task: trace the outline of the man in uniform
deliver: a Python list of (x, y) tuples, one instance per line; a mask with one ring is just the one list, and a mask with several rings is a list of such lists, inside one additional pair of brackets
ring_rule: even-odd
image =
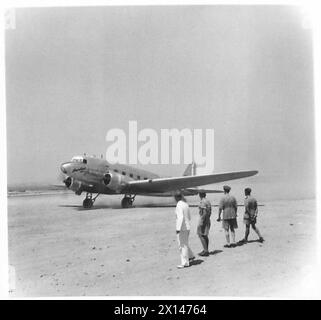
[(203, 251), (198, 254), (201, 256), (208, 256), (209, 254), (208, 248), (209, 244), (209, 239), (208, 237), (209, 231), (211, 224), (210, 218), (211, 214), (211, 205), (210, 201), (206, 199), (206, 193), (204, 192), (200, 192), (199, 195), (200, 199), (199, 208), (199, 215), (200, 215), (197, 229), (197, 233), (201, 241), (203, 247)]
[(259, 229), (256, 227), (256, 223), (258, 211), (257, 200), (253, 197), (251, 195), (251, 188), (245, 188), (244, 193), (245, 191), (244, 209), (245, 207), (244, 218), (244, 222), (246, 227), (245, 234), (245, 238), (239, 242), (244, 243), (248, 242), (248, 238), (250, 231), (250, 226), (252, 226), (252, 229), (256, 232), (259, 237), (259, 242), (263, 242), (264, 240), (260, 233)]
[(181, 264), (176, 267), (181, 268), (189, 267), (189, 262), (195, 258), (193, 253), (189, 246), (189, 236), (191, 224), (191, 219), (189, 206), (181, 193), (175, 194), (175, 200), (177, 201), (176, 210), (176, 231), (178, 244), (180, 252), (181, 260)]
[[(223, 210), (223, 218), (222, 225), (225, 231), (226, 241), (227, 241), (226, 245), (223, 246), (228, 248), (232, 247), (235, 247), (235, 230), (238, 226), (237, 225), (237, 202), (235, 198), (229, 194), (229, 193), (231, 189), (230, 187), (225, 185), (223, 188), (224, 192), (224, 196), (220, 200), (218, 217), (217, 221), (221, 221), (221, 214)], [(232, 244), (230, 244), (230, 238), (229, 231), (231, 232), (232, 238)]]

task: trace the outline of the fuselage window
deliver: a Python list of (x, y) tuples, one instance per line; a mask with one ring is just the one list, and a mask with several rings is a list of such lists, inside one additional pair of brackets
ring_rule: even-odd
[(87, 164), (87, 160), (85, 159), (83, 159), (83, 163), (86, 164)]
[(137, 179), (140, 180), (142, 178), (139, 176), (137, 176)]
[(126, 171), (125, 173), (123, 170), (122, 175), (126, 175)]
[(145, 177), (144, 176), (144, 180), (147, 180), (149, 178)]
[(130, 177), (133, 178), (133, 174), (130, 174)]
[(118, 172), (118, 170), (116, 169), (114, 169), (114, 172)]

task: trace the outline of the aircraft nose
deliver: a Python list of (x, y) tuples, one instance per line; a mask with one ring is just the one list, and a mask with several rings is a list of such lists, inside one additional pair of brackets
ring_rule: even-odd
[(61, 164), (60, 168), (63, 173), (66, 174), (67, 174), (67, 165), (68, 167), (67, 163), (62, 163), (64, 164)]

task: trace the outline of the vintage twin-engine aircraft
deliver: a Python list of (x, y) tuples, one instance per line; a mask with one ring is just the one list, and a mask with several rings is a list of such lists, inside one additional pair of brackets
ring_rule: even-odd
[[(83, 208), (91, 208), (96, 198), (101, 194), (124, 194), (121, 204), (123, 208), (131, 207), (136, 195), (169, 197), (174, 195), (178, 191), (187, 196), (195, 195), (202, 191), (209, 193), (220, 193), (220, 190), (208, 190), (196, 188), (199, 186), (252, 176), (258, 173), (258, 171), (245, 171), (222, 173), (218, 173), (199, 175), (195, 175), (195, 163), (189, 164), (183, 175), (178, 177), (160, 177), (153, 173), (144, 170), (121, 164), (110, 164), (106, 160), (98, 158), (85, 156), (74, 156), (71, 161), (61, 164), (61, 170), (65, 176), (63, 181), (66, 187), (74, 191), (78, 195), (86, 191), (86, 197), (83, 202)], [(95, 197), (91, 196), (96, 193)]]

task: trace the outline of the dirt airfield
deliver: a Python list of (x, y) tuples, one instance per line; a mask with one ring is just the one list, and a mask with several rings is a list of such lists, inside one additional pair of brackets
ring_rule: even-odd
[[(266, 241), (262, 244), (255, 241), (258, 237), (252, 230), (249, 239), (254, 241), (235, 248), (224, 248), (225, 239), (221, 224), (216, 222), (218, 207), (213, 207), (210, 247), (211, 256), (198, 258), (197, 253), (201, 251), (201, 245), (196, 233), (198, 216), (197, 197), (187, 198), (191, 205), (192, 221), (190, 244), (197, 258), (190, 268), (180, 269), (176, 268), (180, 261), (175, 232), (174, 202), (170, 199), (136, 197), (134, 209), (120, 209), (120, 197), (100, 196), (92, 209), (82, 209), (82, 198), (68, 193), (64, 194), (8, 197), (8, 223), (10, 278), (10, 297), (101, 296), (157, 296), (256, 297), (269, 297), (292, 298), (313, 296), (314, 280), (313, 275), (316, 245), (316, 217), (314, 200), (286, 200), (263, 202), (264, 206), (259, 208), (258, 225)], [(243, 207), (239, 207), (238, 228), (236, 233), (237, 241), (244, 237)], [(209, 199), (217, 206), (218, 195)]]

